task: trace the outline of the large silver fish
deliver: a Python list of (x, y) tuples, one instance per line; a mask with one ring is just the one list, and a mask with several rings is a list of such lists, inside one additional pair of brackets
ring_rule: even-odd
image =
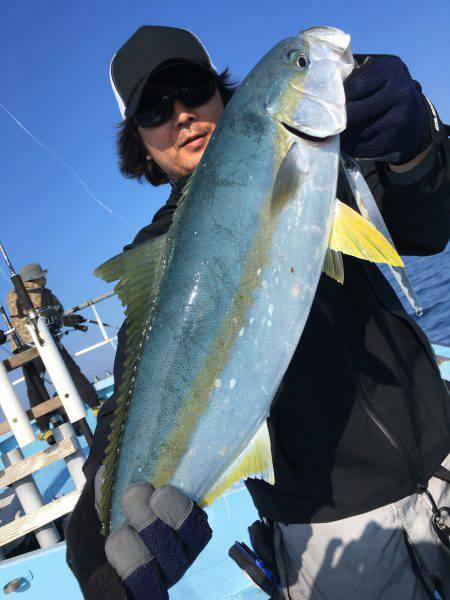
[(107, 456), (101, 507), (105, 532), (124, 523), (120, 502), (122, 491), (134, 481), (147, 481), (157, 486), (170, 482), (199, 503), (210, 502), (238, 479), (250, 474), (273, 481), (270, 447), (264, 424), (275, 393), (298, 344), (323, 270), (341, 282), (343, 278), (341, 251), (369, 260), (402, 264), (396, 252), (375, 228), (335, 197), (339, 164), (339, 134), (347, 125), (343, 82), (354, 67), (347, 34), (331, 27), (315, 27), (282, 41), (266, 54), (245, 79), (229, 103), (179, 205), (169, 234), (128, 251), (99, 268), (97, 273), (107, 281), (120, 280), (115, 289), (127, 307), (127, 360)]

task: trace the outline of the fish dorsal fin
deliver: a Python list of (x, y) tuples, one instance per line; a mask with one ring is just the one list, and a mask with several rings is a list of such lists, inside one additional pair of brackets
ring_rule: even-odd
[(330, 249), (339, 252), (353, 256), (357, 258), (379, 263), (384, 263), (396, 266), (403, 266), (402, 260), (394, 248), (386, 239), (372, 224), (351, 208), (337, 199), (335, 206), (335, 210), (329, 245)]
[(123, 305), (128, 307), (136, 296), (136, 284), (138, 287), (145, 285), (145, 299), (148, 300), (149, 296), (149, 284), (153, 287), (159, 269), (161, 256), (165, 243), (167, 235), (163, 235), (148, 240), (124, 251), (101, 265), (95, 270), (94, 275), (109, 283), (109, 282), (118, 281), (114, 290), (120, 298)]
[(146, 334), (146, 320), (150, 312), (149, 308), (153, 302), (159, 283), (162, 271), (161, 260), (165, 245), (167, 236), (165, 235), (151, 239), (136, 246), (111, 259), (96, 269), (95, 275), (108, 282), (119, 280), (114, 289), (126, 308), (126, 346), (122, 380), (117, 398), (115, 411), (104, 462), (105, 468), (105, 477), (99, 509), (105, 535), (109, 528), (109, 518), (114, 476), (117, 465), (118, 449), (122, 432), (122, 425), (126, 417), (129, 395), (132, 389), (136, 370), (140, 360), (139, 346), (142, 341), (142, 336)]
[(330, 277), (342, 284), (344, 283), (344, 272), (342, 254), (330, 248), (328, 248), (326, 253), (324, 262), (323, 271)]
[(216, 499), (222, 496), (232, 485), (249, 477), (252, 477), (266, 481), (272, 485), (275, 480), (272, 459), (270, 438), (266, 420), (247, 446), (200, 501), (200, 506), (206, 506), (211, 504)]
[(288, 204), (296, 198), (298, 198), (298, 193), (308, 173), (308, 166), (299, 148), (297, 143), (293, 143), (280, 165), (273, 188), (270, 211), (272, 217), (277, 217)]

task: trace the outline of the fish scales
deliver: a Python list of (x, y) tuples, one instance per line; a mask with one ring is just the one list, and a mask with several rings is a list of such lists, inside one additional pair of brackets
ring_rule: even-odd
[[(169, 482), (199, 502), (245, 447), (269, 414), (271, 402), (298, 343), (312, 303), (322, 268), (332, 225), (338, 171), (339, 133), (345, 126), (345, 101), (342, 84), (352, 67), (347, 35), (332, 28), (314, 28), (279, 43), (257, 64), (230, 101), (189, 184), (166, 240), (156, 296), (146, 309), (148, 313), (130, 388), (118, 410), (126, 415), (107, 452), (117, 454), (105, 485), (112, 488), (109, 518), (112, 531), (125, 522), (119, 500), (125, 488), (133, 482), (146, 481), (156, 486)], [(298, 167), (298, 191), (283, 207), (274, 209), (274, 191), (278, 174), (291, 150)], [(305, 56), (310, 66), (302, 72), (294, 60), (296, 55)], [(301, 138), (294, 131), (326, 140), (320, 141)]]

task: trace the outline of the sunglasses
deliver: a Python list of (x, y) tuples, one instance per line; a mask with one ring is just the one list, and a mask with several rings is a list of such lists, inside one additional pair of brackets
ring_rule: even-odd
[(212, 98), (217, 88), (217, 83), (214, 79), (208, 78), (201, 83), (197, 82), (191, 86), (178, 88), (168, 94), (148, 98), (144, 103), (143, 109), (138, 112), (133, 118), (138, 125), (142, 127), (155, 127), (161, 125), (169, 120), (173, 113), (174, 101), (179, 100), (182, 104), (188, 108), (195, 108), (204, 104)]

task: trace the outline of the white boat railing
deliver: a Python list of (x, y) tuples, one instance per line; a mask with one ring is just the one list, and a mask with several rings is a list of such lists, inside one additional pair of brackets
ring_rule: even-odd
[[(53, 346), (61, 364), (62, 359), (44, 318), (38, 317), (39, 337), (46, 342), (40, 344), (38, 334), (28, 328), (36, 345), (16, 355), (6, 351), (8, 358), (0, 362), (0, 403), (6, 418), (0, 425), (4, 433), (12, 432), (13, 438), (2, 438), (0, 445), (0, 455), (4, 468), (0, 472), (0, 488), (12, 487), (23, 515), (10, 522), (0, 525), (0, 561), (3, 554), (3, 548), (30, 532), (34, 533), (41, 548), (51, 547), (61, 539), (54, 525), (54, 521), (72, 511), (86, 479), (82, 471), (84, 456), (71, 423), (81, 423), (86, 415), (83, 403), (83, 414), (75, 414), (77, 393), (69, 373), (64, 373), (56, 358), (51, 363), (49, 354)], [(30, 455), (24, 455), (22, 448), (36, 441), (36, 429), (31, 426), (31, 421), (35, 418), (34, 411), (45, 408), (41, 405), (26, 411), (12, 387), (24, 380), (23, 376), (13, 382), (9, 381), (8, 373), (34, 359), (38, 355), (43, 360), (58, 395), (42, 404), (53, 404), (45, 409), (45, 415), (55, 409), (54, 402), (63, 406), (68, 418), (67, 422), (54, 422), (52, 431), (56, 441), (55, 445)], [(64, 460), (75, 489), (71, 492), (46, 504), (32, 474), (59, 460)], [(95, 305), (111, 297), (114, 292), (109, 292), (66, 311), (65, 315), (73, 314), (90, 306), (102, 336), (102, 340), (75, 353), (76, 357), (108, 344), (116, 351), (116, 336), (108, 336), (104, 323)], [(6, 333), (13, 335), (14, 327)]]

